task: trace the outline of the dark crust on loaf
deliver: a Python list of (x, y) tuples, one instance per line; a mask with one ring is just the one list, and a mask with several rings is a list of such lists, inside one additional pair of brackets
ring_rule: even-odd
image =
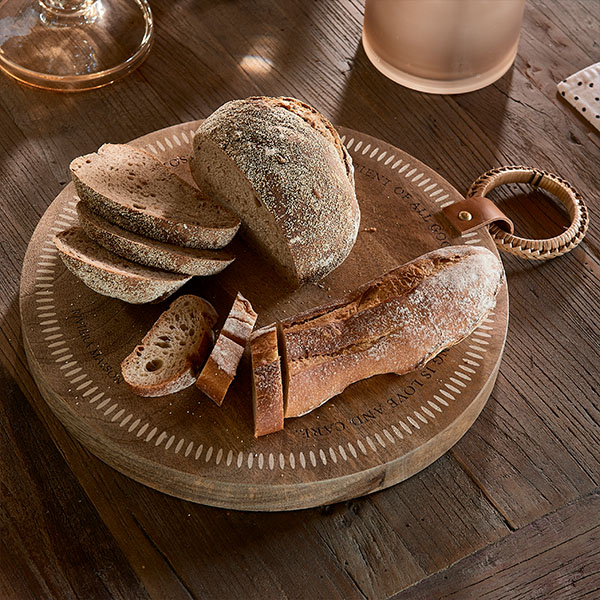
[(254, 326), (258, 315), (253, 309), (251, 303), (238, 292), (225, 322), (221, 330), (221, 334), (226, 336), (240, 345), (245, 348)]
[(182, 247), (150, 239), (124, 229), (110, 222), (93, 212), (82, 202), (78, 202), (76, 207), (80, 223), (87, 236), (108, 250), (124, 258), (143, 265), (177, 273), (195, 276), (208, 276), (216, 274), (225, 269), (235, 258), (231, 253), (221, 250), (204, 250)]
[(209, 397), (220, 407), (223, 402), (230, 385), (235, 377), (239, 363), (243, 355), (244, 347), (238, 344), (224, 335), (219, 335), (216, 343), (209, 357), (196, 381), (196, 387)]
[[(343, 262), (353, 247), (360, 223), (360, 211), (356, 200), (351, 160), (331, 124), (315, 110), (296, 100), (289, 98), (255, 97), (229, 102), (218, 109), (201, 124), (194, 138), (194, 155), (191, 162), (191, 172), (199, 185), (214, 189), (218, 183), (204, 181), (198, 166), (205, 158), (200, 151), (208, 140), (224, 153), (238, 170), (245, 175), (261, 204), (273, 217), (284, 244), (288, 247), (293, 265), (284, 265), (284, 271), (292, 269), (298, 283), (319, 280)], [(244, 219), (244, 215), (235, 205), (235, 199), (217, 198), (227, 204)], [(261, 232), (252, 231), (251, 238), (258, 238), (267, 249), (270, 244), (260, 238)]]
[(74, 227), (54, 235), (54, 243), (65, 266), (86, 285), (96, 293), (134, 304), (140, 304), (164, 300), (191, 279), (191, 277), (172, 273), (138, 265), (106, 250), (88, 238), (80, 227)]
[(458, 343), (475, 329), (495, 305), (495, 299), (503, 279), (502, 266), (496, 257), (485, 248), (458, 246), (434, 251), (400, 267), (363, 286), (342, 300), (303, 314), (280, 324), (280, 334), (286, 358), (286, 417), (300, 416), (319, 406), (354, 382), (377, 374), (393, 372), (403, 374), (419, 368), (441, 351)]

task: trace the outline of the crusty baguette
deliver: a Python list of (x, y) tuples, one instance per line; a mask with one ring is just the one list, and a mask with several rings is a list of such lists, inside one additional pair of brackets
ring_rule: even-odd
[(199, 190), (180, 178), (155, 157), (141, 150), (128, 145), (105, 144), (97, 152), (77, 158), (71, 162), (70, 168), (73, 181), (79, 197), (95, 212), (109, 221), (123, 228), (160, 241), (193, 248), (217, 249), (224, 247), (234, 236), (240, 225), (238, 217), (229, 210), (204, 196)]
[(175, 393), (193, 384), (197, 376), (198, 371), (210, 350), (213, 338), (211, 327), (216, 323), (217, 315), (211, 304), (197, 296), (183, 295), (176, 299), (167, 311), (163, 312), (142, 341), (121, 364), (121, 368), (124, 380), (136, 394), (146, 397), (155, 397)]
[(496, 296), (503, 278), (501, 262), (489, 250), (480, 247), (456, 246), (434, 251), (393, 270), (360, 288), (340, 301), (280, 323), (280, 339), (284, 361), (285, 417), (296, 417), (313, 410), (354, 382), (379, 374), (388, 373), (404, 374), (418, 368), (443, 350), (461, 341), (476, 328), (495, 305)]
[(219, 406), (221, 406), (228, 390), (235, 377), (238, 366), (242, 358), (244, 351), (244, 347), (238, 344), (224, 335), (220, 334), (201, 372), (196, 381), (196, 387), (215, 402)]
[(74, 227), (63, 231), (54, 236), (54, 242), (64, 263), (69, 270), (91, 289), (103, 295), (119, 299), (132, 304), (139, 304), (153, 302), (165, 299), (187, 282), (192, 277), (146, 267), (129, 261), (103, 248), (88, 238), (80, 227)]
[(84, 202), (78, 202), (76, 207), (81, 225), (88, 237), (108, 250), (136, 263), (177, 273), (195, 276), (209, 276), (219, 273), (235, 260), (232, 254), (223, 250), (205, 250), (178, 246), (145, 237), (126, 230), (108, 221), (95, 213)]
[(309, 281), (318, 281), (344, 261), (354, 244), (360, 223), (360, 212), (355, 194), (352, 162), (336, 131), (326, 118), (313, 108), (293, 98), (254, 97), (229, 102), (218, 109), (201, 124), (194, 137), (194, 149), (190, 164), (191, 173), (199, 186), (218, 201), (236, 212), (243, 221), (242, 232), (254, 246), (270, 259), (288, 279), (300, 284)]
[(252, 384), (254, 427), (254, 435), (258, 437), (282, 430), (284, 426), (284, 409), (281, 366), (278, 349), (277, 330), (275, 324), (257, 330), (250, 336), (250, 345), (252, 364)]
[(217, 405), (221, 406), (228, 390), (236, 374), (238, 366), (242, 357), (249, 337), (256, 321), (257, 315), (248, 300), (238, 293), (213, 349), (196, 382), (196, 386), (214, 401)]

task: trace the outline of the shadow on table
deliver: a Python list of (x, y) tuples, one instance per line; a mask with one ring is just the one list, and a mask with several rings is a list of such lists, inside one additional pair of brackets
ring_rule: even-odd
[(354, 57), (350, 60), (345, 88), (338, 109), (332, 117), (335, 123), (368, 133), (391, 143), (419, 159), (434, 169), (464, 193), (467, 185), (483, 172), (503, 162), (497, 147), (503, 126), (508, 96), (501, 89), (510, 88), (512, 79), (512, 69), (497, 83), (481, 90), (461, 95), (438, 95), (422, 93), (400, 86), (383, 75), (369, 61), (361, 43), (357, 47)]

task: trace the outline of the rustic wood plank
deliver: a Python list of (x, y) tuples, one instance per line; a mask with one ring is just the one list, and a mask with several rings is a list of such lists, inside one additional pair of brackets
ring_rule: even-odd
[(101, 520), (25, 399), (4, 368), (0, 366), (0, 386), (4, 391), (2, 406), (0, 413), (1, 497), (0, 527), (2, 542), (0, 577), (0, 594), (4, 598), (135, 598), (148, 598), (141, 583), (125, 560), (123, 554), (105, 525)]
[[(27, 375), (20, 343), (16, 291), (25, 248), (36, 222), (64, 183), (69, 160), (107, 141), (124, 141), (163, 126), (204, 116), (228, 99), (257, 93), (298, 95), (319, 107), (336, 122), (388, 140), (435, 168), (462, 192), (482, 172), (495, 165), (519, 162), (552, 169), (570, 179), (587, 198), (593, 223), (586, 239), (578, 250), (547, 265), (524, 264), (510, 257), (505, 258), (512, 304), (508, 346), (493, 400), (469, 434), (444, 461), (444, 470), (459, 474), (459, 488), (481, 508), (473, 510), (473, 525), (465, 526), (460, 539), (447, 542), (443, 551), (432, 548), (436, 535), (423, 530), (406, 544), (392, 537), (403, 525), (394, 515), (400, 503), (404, 515), (450, 481), (432, 476), (435, 466), (418, 477), (424, 484), (405, 497), (401, 491), (413, 481), (345, 508), (336, 506), (329, 515), (315, 511), (262, 524), (265, 553), (247, 563), (230, 556), (204, 589), (225, 591), (233, 565), (245, 570), (235, 588), (241, 590), (254, 570), (272, 554), (290, 552), (263, 533), (276, 524), (287, 533), (286, 542), (293, 547), (300, 535), (298, 562), (306, 570), (315, 564), (306, 557), (317, 548), (316, 561), (330, 556), (318, 574), (327, 573), (326, 593), (338, 584), (351, 597), (397, 589), (487, 543), (473, 531), (489, 512), (485, 497), (517, 528), (598, 486), (598, 351), (599, 275), (598, 134), (556, 95), (554, 83), (594, 60), (599, 3), (571, 0), (561, 4), (539, 0), (528, 1), (520, 54), (513, 69), (496, 84), (478, 92), (455, 97), (427, 96), (398, 87), (369, 65), (359, 42), (363, 3), (288, 2), (170, 4), (157, 1), (152, 4), (160, 29), (152, 53), (141, 69), (112, 87), (72, 96), (27, 89), (5, 77), (0, 77), (0, 102), (2, 181), (0, 271), (0, 344), (2, 359), (35, 404), (40, 401)], [(168, 564), (181, 548), (161, 537), (160, 524), (179, 524), (172, 515), (172, 501), (158, 494), (160, 510), (153, 510), (154, 498), (83, 451), (38, 404), (38, 412), (104, 521), (153, 597), (189, 598), (194, 592), (185, 585), (202, 585), (193, 573), (193, 560), (181, 561), (178, 574)], [(515, 191), (507, 188), (496, 195), (513, 215), (519, 232), (561, 231), (563, 216), (548, 203), (520, 205), (509, 198)], [(222, 512), (210, 509), (195, 512), (187, 536), (206, 531), (215, 539), (210, 520)], [(33, 564), (12, 536), (10, 566)], [(39, 596), (48, 584), (40, 576), (37, 588), (12, 580), (16, 590)], [(345, 542), (344, 511), (358, 510), (359, 516), (350, 519), (354, 543)], [(250, 587), (254, 592), (279, 591), (276, 571), (271, 571), (266, 585)], [(405, 579), (388, 543), (410, 561)], [(241, 63), (243, 57), (263, 54), (274, 63), (268, 69), (261, 61)], [(455, 457), (482, 490), (478, 493), (455, 464)], [(389, 521), (395, 525), (378, 538), (379, 526)], [(309, 519), (310, 528), (298, 535), (299, 523)], [(302, 582), (318, 589), (319, 575)], [(486, 533), (490, 540), (501, 534), (495, 529)], [(140, 503), (142, 515), (128, 511)], [(292, 570), (285, 572), (286, 585), (292, 581)], [(230, 533), (239, 548), (245, 542)], [(575, 553), (574, 565), (586, 564)], [(389, 587), (377, 580), (389, 577)], [(306, 541), (319, 534), (319, 543)], [(207, 552), (200, 543), (194, 552)]]
[[(68, 462), (105, 523), (119, 544), (128, 562), (140, 578), (151, 597), (159, 598), (222, 597), (270, 597), (295, 598), (298, 589), (315, 589), (315, 598), (362, 598), (355, 584), (315, 533), (306, 524), (307, 511), (269, 514), (228, 511), (202, 506), (174, 498), (150, 489), (118, 473), (90, 454), (67, 434), (40, 397), (36, 394), (34, 401), (46, 425), (58, 440)], [(321, 511), (310, 511), (318, 519)]]
[[(143, 494), (146, 488), (119, 474), (92, 455), (69, 435), (52, 413), (40, 394), (32, 378), (22, 365), (18, 365), (19, 380), (35, 410), (29, 413), (29, 419), (34, 422), (38, 416), (54, 441), (60, 448), (61, 453), (83, 489), (79, 494), (78, 502), (92, 502), (102, 521), (114, 537), (125, 558), (121, 561), (123, 568), (132, 569), (143, 583), (145, 589), (152, 598), (163, 598), (188, 600), (194, 593), (187, 589), (169, 562), (169, 558), (160, 552), (139, 524), (135, 513), (141, 505), (150, 513), (149, 519), (153, 522), (161, 523), (161, 527), (167, 527), (172, 513), (168, 508), (161, 517), (153, 508), (152, 501), (144, 501)], [(196, 535), (196, 530), (189, 530), (190, 535)]]
[(559, 510), (539, 519), (510, 536), (464, 559), (451, 567), (394, 596), (394, 600), (455, 600), (477, 598), (489, 600), (505, 600), (519, 598), (531, 600), (574, 600), (595, 598), (600, 588), (600, 493), (596, 491), (591, 494), (563, 507)]
[[(247, 513), (214, 509), (175, 499), (145, 487), (119, 474), (91, 455), (67, 435), (38, 396), (35, 401), (46, 425), (60, 441), (62, 451), (99, 513), (152, 597), (186, 598), (201, 592), (209, 597), (221, 597), (231, 592), (252, 597), (293, 597), (296, 589), (315, 589), (316, 598), (375, 598), (389, 595), (406, 586), (507, 534), (510, 530), (471, 481), (448, 455), (402, 486), (373, 496), (321, 509), (275, 514)], [(395, 570), (398, 556), (402, 556), (406, 568)], [(258, 581), (255, 573), (264, 573)]]
[[(487, 503), (483, 495), (447, 454), (426, 470), (386, 492), (377, 493), (366, 499), (361, 499), (330, 507), (329, 518), (318, 524), (314, 532), (321, 537), (359, 587), (366, 598), (385, 598), (427, 575), (454, 562), (454, 557), (471, 553), (510, 533), (509, 527)], [(387, 565), (383, 571), (379, 565)], [(399, 564), (402, 568), (391, 568)]]
[[(437, 570), (507, 534), (510, 530), (473, 484), (448, 456), (410, 480), (406, 484), (373, 496), (327, 507), (289, 513), (247, 513), (214, 509), (172, 498), (144, 487), (114, 472), (95, 459), (90, 459), (90, 479), (103, 482), (100, 490), (92, 490), (93, 481), (85, 481), (86, 489), (110, 496), (111, 504), (103, 502), (99, 510), (109, 522), (124, 519), (115, 533), (132, 563), (139, 566), (137, 542), (127, 539), (141, 532), (158, 554), (167, 560), (173, 573), (191, 594), (209, 597), (233, 596), (294, 598), (298, 590), (310, 590), (316, 598), (375, 598), (386, 597)], [(150, 573), (140, 574), (144, 582)], [(393, 568), (400, 562), (403, 569)]]

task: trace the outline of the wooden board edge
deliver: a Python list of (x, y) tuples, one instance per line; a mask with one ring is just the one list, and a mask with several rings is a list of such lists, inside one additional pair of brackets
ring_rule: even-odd
[[(31, 349), (25, 332), (23, 332), (24, 346), (30, 370), (44, 399), (69, 432), (103, 462), (127, 476), (142, 484), (167, 494), (190, 501), (224, 509), (259, 512), (291, 511), (335, 503), (370, 494), (387, 488), (403, 481), (430, 465), (454, 446), (473, 424), (483, 409), (496, 381), (503, 350), (493, 371), (477, 396), (461, 414), (461, 418), (456, 420), (419, 448), (391, 462), (343, 477), (302, 484), (274, 486), (250, 486), (246, 484), (220, 483), (216, 485), (212, 482), (203, 486), (196, 476), (173, 470), (174, 476), (169, 489), (156, 480), (156, 464), (137, 456), (133, 459), (120, 452), (115, 452), (111, 444), (95, 431), (81, 427), (81, 423), (70, 408), (42, 383), (39, 367)], [(167, 474), (171, 469), (162, 466)], [(174, 483), (181, 478), (185, 483)]]

